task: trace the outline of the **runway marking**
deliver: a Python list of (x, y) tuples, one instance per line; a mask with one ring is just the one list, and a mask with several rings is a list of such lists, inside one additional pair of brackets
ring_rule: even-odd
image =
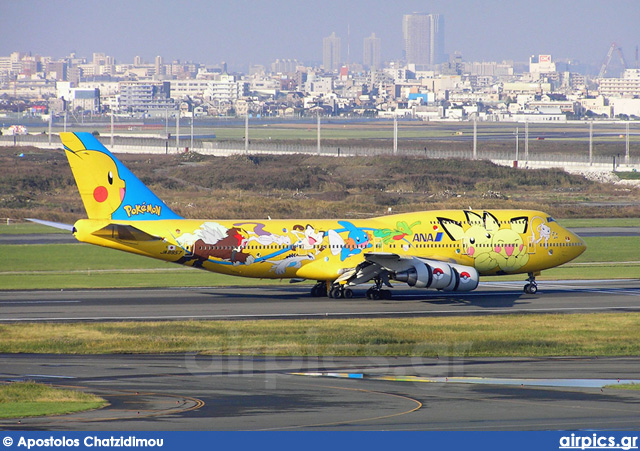
[[(156, 321), (203, 320), (282, 319), (315, 318), (339, 318), (343, 317), (394, 316), (462, 315), (481, 314), (498, 314), (579, 312), (616, 311), (635, 311), (640, 310), (640, 305), (631, 305), (627, 306), (581, 307), (533, 308), (497, 308), (450, 310), (383, 311), (353, 312), (302, 313), (284, 314), (249, 314), (227, 315), (178, 315), (154, 316), (68, 317), (0, 318), (0, 323), (29, 322), (71, 322), (90, 321), (94, 322), (105, 321)], [(459, 307), (464, 308), (464, 304)]]
[[(110, 404), (100, 409), (77, 413), (67, 415), (64, 420), (60, 420), (52, 418), (50, 422), (48, 417), (35, 417), (23, 420), (22, 424), (7, 423), (6, 420), (0, 421), (0, 425), (5, 428), (16, 427), (24, 427), (27, 422), (31, 420), (31, 425), (35, 426), (65, 424), (71, 421), (82, 423), (93, 423), (123, 420), (128, 420), (157, 417), (179, 413), (184, 413), (196, 410), (204, 406), (205, 402), (198, 398), (167, 393), (145, 392), (137, 392), (125, 390), (118, 390), (120, 393), (99, 394), (95, 388), (81, 387), (75, 387), (90, 390), (100, 396), (107, 397), (154, 396), (172, 398), (179, 401), (182, 400), (183, 404), (178, 407), (170, 409), (140, 409), (136, 410), (120, 409), (110, 409)], [(124, 416), (116, 416), (101, 418), (74, 418), (75, 415), (84, 415), (102, 411), (113, 412), (115, 413), (120, 412), (128, 414)], [(68, 386), (60, 385), (53, 385), (61, 388), (65, 388)], [(186, 402), (194, 405), (187, 406)], [(146, 412), (142, 414), (137, 414), (137, 412)], [(42, 422), (37, 420), (46, 420)]]
[(296, 376), (362, 379), (381, 381), (400, 382), (443, 383), (481, 384), (490, 385), (526, 386), (543, 387), (566, 387), (589, 388), (601, 388), (608, 385), (627, 384), (640, 384), (640, 380), (634, 379), (627, 380), (613, 379), (560, 379), (500, 378), (476, 377), (432, 377), (428, 378), (415, 376), (380, 376), (361, 373), (321, 372), (304, 372), (300, 373), (289, 373)]
[[(378, 391), (364, 389), (332, 386), (317, 385), (314, 387), (327, 388), (337, 390), (352, 391), (398, 398), (410, 401), (418, 405), (412, 409), (405, 411), (387, 415), (383, 415), (375, 417), (340, 421), (324, 423), (296, 425), (262, 429), (259, 430), (263, 431), (295, 429), (317, 427), (322, 427), (342, 425), (347, 425), (355, 423), (360, 423), (390, 418), (407, 415), (417, 411), (422, 408), (423, 404), (419, 401), (408, 396)], [(302, 385), (306, 387), (309, 385), (292, 383), (292, 385)]]
[(26, 374), (28, 375), (24, 375), (21, 377), (34, 378), (45, 378), (64, 379), (74, 379), (76, 378), (71, 376), (51, 375), (46, 375), (30, 374)]
[(0, 304), (5, 305), (9, 305), (40, 304), (63, 304), (76, 303), (80, 303), (83, 301), (75, 300), (67, 300), (65, 301), (0, 301)]
[[(451, 426), (445, 427), (438, 425), (434, 427), (426, 425), (415, 428), (393, 429), (395, 431), (422, 431), (426, 430), (443, 431), (448, 430), (452, 431), (465, 430), (504, 430), (508, 428), (513, 428), (521, 432), (524, 428), (523, 423), (508, 424), (491, 422), (485, 426), (472, 426), (468, 425), (462, 428), (459, 426)], [(577, 429), (586, 428), (590, 430), (594, 429), (593, 422), (588, 423), (568, 422), (559, 422), (555, 421), (551, 423), (541, 423), (535, 422), (526, 425), (532, 426), (546, 430)], [(600, 418), (597, 423), (600, 430), (605, 429), (604, 426), (610, 424), (616, 425), (623, 423), (632, 425), (628, 430), (637, 431), (638, 419), (624, 420), (610, 420), (604, 421)], [(533, 430), (530, 426), (524, 430)], [(617, 426), (615, 429), (618, 430)]]
[(177, 267), (165, 268), (141, 268), (119, 269), (104, 269), (66, 270), (62, 271), (58, 270), (44, 270), (4, 271), (0, 272), (0, 275), (55, 275), (76, 274), (99, 273), (97, 274), (126, 273), (150, 273), (165, 272), (184, 271), (193, 270), (189, 267), (183, 267), (175, 266)]

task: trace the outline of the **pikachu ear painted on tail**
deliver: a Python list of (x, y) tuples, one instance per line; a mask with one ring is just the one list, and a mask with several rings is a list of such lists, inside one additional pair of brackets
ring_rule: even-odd
[(62, 132), (60, 136), (86, 211), (89, 219), (140, 220), (183, 219), (168, 207), (91, 134), (86, 132), (80, 133)]

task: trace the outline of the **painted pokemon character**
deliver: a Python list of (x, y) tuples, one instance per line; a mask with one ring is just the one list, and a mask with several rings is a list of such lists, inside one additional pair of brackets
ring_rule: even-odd
[(366, 293), (369, 299), (387, 298), (392, 294), (382, 286), (391, 286), (391, 281), (405, 283), (410, 287), (463, 292), (475, 290), (481, 276), (507, 273), (528, 275), (525, 293), (535, 293), (537, 289), (535, 278), (540, 271), (560, 265), (580, 255), (586, 248), (580, 237), (563, 228), (544, 212), (523, 210), (494, 210), (481, 212), (456, 210), (427, 211), (392, 215), (360, 220), (218, 220), (184, 219), (158, 198), (94, 137), (87, 133), (61, 133), (61, 139), (89, 219), (81, 219), (72, 226), (44, 221), (39, 222), (73, 231), (76, 238), (80, 241), (125, 251), (216, 272), (244, 277), (305, 279), (317, 281), (310, 292), (315, 296), (350, 297), (354, 295), (352, 288), (361, 284), (374, 282)]
[(493, 255), (491, 248), (493, 233), (498, 230), (499, 226), (494, 216), (486, 212), (482, 215), (472, 211), (464, 211), (466, 221), (462, 222), (446, 218), (438, 218), (438, 221), (452, 241), (461, 241), (462, 247), (464, 253), (475, 260), (475, 268), (482, 273), (493, 270), (498, 264)]
[(528, 217), (524, 216), (513, 217), (501, 222), (491, 213), (486, 211), (481, 215), (472, 211), (465, 211), (466, 221), (460, 222), (446, 218), (438, 218), (440, 223), (450, 237), (455, 241), (461, 241), (463, 250), (470, 257), (474, 259), (474, 267), (482, 273), (491, 273), (504, 274), (516, 272), (526, 265), (529, 259), (528, 248), (524, 243), (528, 225)]

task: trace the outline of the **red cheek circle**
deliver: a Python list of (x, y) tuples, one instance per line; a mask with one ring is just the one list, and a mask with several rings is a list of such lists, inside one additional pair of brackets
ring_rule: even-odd
[(108, 194), (108, 190), (103, 186), (99, 186), (94, 190), (93, 194), (94, 198), (96, 201), (101, 203), (107, 200)]

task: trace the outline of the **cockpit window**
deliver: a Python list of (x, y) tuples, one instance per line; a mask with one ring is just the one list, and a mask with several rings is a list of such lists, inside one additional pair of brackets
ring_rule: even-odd
[(546, 219), (548, 223), (555, 222), (555, 219), (554, 218), (549, 216), (549, 217), (546, 218)]

